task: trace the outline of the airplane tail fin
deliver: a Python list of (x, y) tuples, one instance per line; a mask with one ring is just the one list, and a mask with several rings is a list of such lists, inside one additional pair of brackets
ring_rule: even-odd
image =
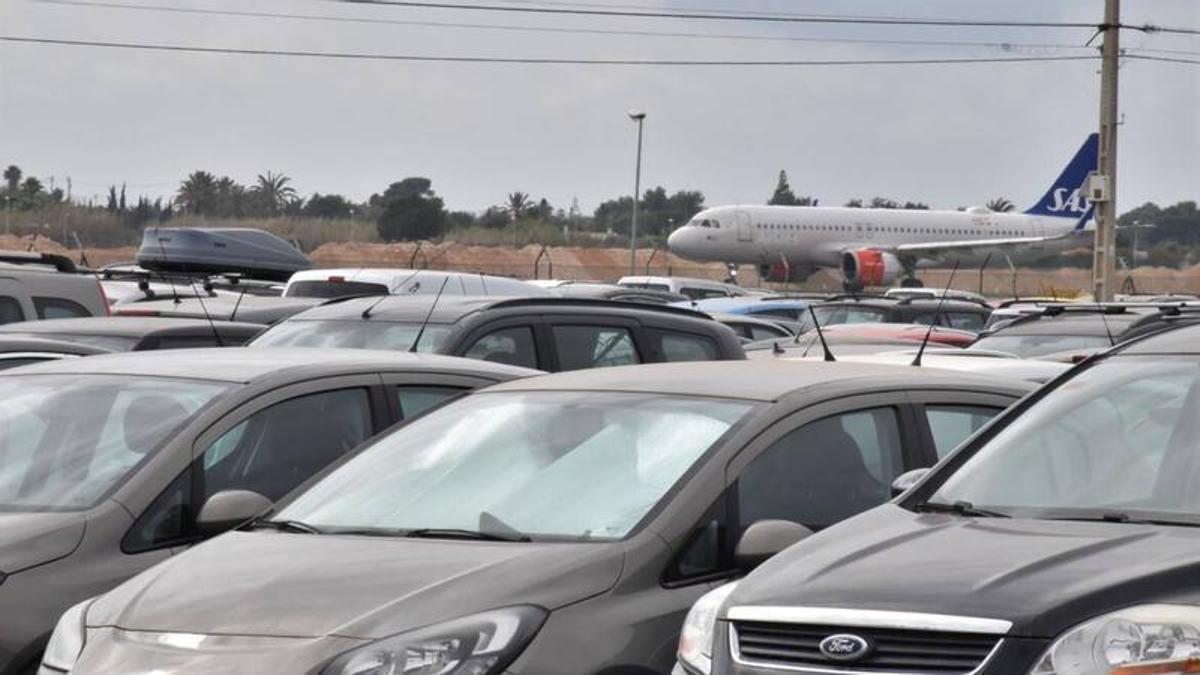
[(1090, 205), (1083, 196), (1082, 186), (1089, 173), (1097, 169), (1099, 136), (1094, 133), (1088, 136), (1081, 147), (1041, 200), (1024, 213), (1034, 215), (1080, 219), (1089, 211)]

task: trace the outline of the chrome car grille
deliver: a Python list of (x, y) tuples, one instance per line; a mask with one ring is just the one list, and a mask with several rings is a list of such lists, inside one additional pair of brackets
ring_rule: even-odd
[[(966, 675), (979, 669), (999, 644), (1001, 636), (973, 633), (885, 628), (878, 628), (741, 621), (733, 624), (732, 644), (737, 661), (765, 668), (814, 673), (884, 673), (929, 675), (940, 674)], [(835, 660), (823, 654), (820, 645), (827, 637), (850, 634), (864, 640), (871, 646), (864, 654), (851, 660)]]

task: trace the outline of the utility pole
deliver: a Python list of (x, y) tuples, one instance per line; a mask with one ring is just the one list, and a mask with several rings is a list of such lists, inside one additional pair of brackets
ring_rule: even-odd
[[(1096, 202), (1096, 231), (1094, 245), (1094, 296), (1099, 303), (1112, 301), (1115, 289), (1115, 269), (1117, 164), (1118, 108), (1118, 80), (1120, 28), (1120, 0), (1106, 0), (1104, 22), (1101, 28), (1103, 34), (1100, 109), (1099, 159), (1097, 173), (1104, 186), (1104, 198)], [(1095, 196), (1095, 187), (1090, 185), (1089, 196)]]
[(629, 118), (637, 123), (638, 127), (636, 168), (635, 173), (635, 188), (633, 196), (633, 204), (630, 239), (630, 261), (629, 274), (632, 276), (637, 274), (636, 267), (637, 239), (639, 208), (643, 129), (646, 113), (639, 111), (630, 111), (628, 114)]

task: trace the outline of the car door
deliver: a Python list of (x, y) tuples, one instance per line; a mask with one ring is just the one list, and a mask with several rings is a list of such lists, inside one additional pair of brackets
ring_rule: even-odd
[(122, 541), (122, 551), (131, 555), (170, 547), (177, 551), (201, 540), (194, 521), (206, 499), (221, 490), (253, 490), (275, 501), (391, 423), (392, 417), (377, 374), (325, 378), (280, 387), (247, 401), (197, 436), (192, 445), (192, 462), (139, 516)]
[(494, 384), (494, 381), (485, 378), (460, 375), (424, 373), (385, 373), (381, 376), (390, 418), (399, 423), (420, 415), (431, 409), (441, 405), (474, 389)]
[(639, 325), (635, 320), (599, 315), (564, 315), (545, 317), (545, 328), (552, 357), (550, 370), (557, 372), (593, 368), (640, 364), (649, 360), (638, 345), (636, 335)]
[(535, 317), (525, 316), (487, 321), (468, 330), (447, 353), (474, 359), (542, 370), (551, 370), (552, 356), (546, 339), (542, 337), (540, 321)]

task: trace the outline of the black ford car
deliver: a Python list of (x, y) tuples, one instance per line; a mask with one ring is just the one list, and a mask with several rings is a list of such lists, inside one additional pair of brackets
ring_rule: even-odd
[(1086, 363), (997, 418), (896, 500), (813, 536), (772, 559), (738, 583), (711, 592), (694, 606), (683, 632), (677, 673), (967, 674), (990, 675), (1144, 675), (1200, 672), (1200, 372), (1200, 327), (1189, 327), (1134, 342)]

